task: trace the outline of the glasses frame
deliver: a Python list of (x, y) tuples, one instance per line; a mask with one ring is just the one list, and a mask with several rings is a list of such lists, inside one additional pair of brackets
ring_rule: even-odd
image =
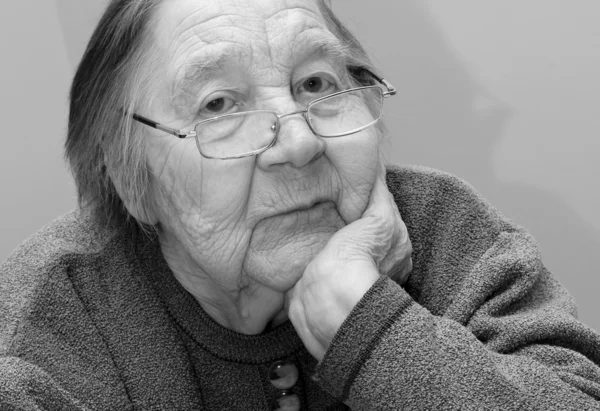
[[(350, 92), (374, 88), (379, 88), (379, 85), (371, 85), (369, 86), (357, 87), (341, 91), (313, 100), (303, 109), (297, 110), (287, 113), (281, 114), (268, 110), (251, 110), (243, 112), (226, 114), (210, 118), (196, 123), (193, 130), (189, 131), (185, 131), (168, 127), (148, 118), (136, 113), (131, 114), (133, 119), (145, 125), (172, 135), (182, 139), (194, 137), (200, 153), (204, 158), (226, 160), (243, 158), (257, 155), (269, 149), (276, 143), (279, 133), (281, 119), (292, 115), (301, 114), (312, 132), (317, 136), (325, 138), (335, 138), (350, 135), (361, 131), (375, 124), (381, 117), (381, 116), (371, 123), (367, 125), (351, 131), (337, 135), (331, 136), (322, 135), (316, 131), (307, 116), (308, 111), (314, 104), (338, 95)], [(222, 157), (215, 157), (207, 155), (203, 153), (197, 138), (196, 128), (202, 124), (228, 117), (250, 114), (248, 113), (272, 113), (276, 118), (276, 124), (273, 125), (274, 137), (268, 145), (259, 149), (249, 152), (234, 156)], [(394, 86), (383, 78), (376, 75), (367, 69), (361, 69), (385, 87), (388, 91), (381, 91), (384, 98), (395, 95), (397, 92)]]

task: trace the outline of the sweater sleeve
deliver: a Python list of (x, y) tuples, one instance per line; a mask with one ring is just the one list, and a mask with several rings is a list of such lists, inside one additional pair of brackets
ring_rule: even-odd
[[(557, 313), (553, 320), (551, 314), (526, 309), (507, 318), (488, 318), (488, 327), (482, 327), (482, 315), (477, 319), (476, 330), (447, 318), (436, 316), (418, 304), (398, 285), (387, 279), (381, 279), (365, 296), (339, 331), (317, 370), (317, 377), (329, 392), (343, 399), (352, 409), (463, 410), (600, 410), (600, 374), (597, 336), (584, 326)], [(494, 342), (484, 342), (475, 335), (498, 327), (500, 322), (502, 329)]]
[[(408, 210), (409, 230), (415, 232), (416, 252), (414, 277), (403, 287), (386, 278), (381, 278), (364, 296), (341, 326), (316, 370), (316, 377), (324, 388), (354, 409), (405, 410), (600, 410), (600, 336), (577, 319), (571, 297), (542, 264), (535, 241), (523, 230), (502, 220), (495, 211), (475, 198), (477, 211), (469, 217), (464, 211), (468, 206), (446, 207), (426, 207), (437, 219), (425, 229), (419, 228)], [(452, 217), (442, 215), (445, 208), (455, 217), (452, 224), (443, 223)]]

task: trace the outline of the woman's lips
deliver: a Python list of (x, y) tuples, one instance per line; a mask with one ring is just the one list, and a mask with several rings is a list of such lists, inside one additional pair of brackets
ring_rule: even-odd
[(264, 229), (268, 227), (268, 230), (276, 230), (297, 229), (302, 226), (310, 226), (329, 225), (331, 220), (336, 220), (340, 219), (335, 202), (328, 200), (314, 203), (312, 206), (295, 208), (287, 211), (269, 216), (260, 221), (255, 229), (261, 227)]
[(335, 203), (332, 201), (322, 201), (314, 203), (312, 206), (306, 207), (300, 207), (277, 215), (285, 215), (302, 212), (313, 211), (311, 210), (318, 211), (325, 211), (332, 208), (335, 208)]

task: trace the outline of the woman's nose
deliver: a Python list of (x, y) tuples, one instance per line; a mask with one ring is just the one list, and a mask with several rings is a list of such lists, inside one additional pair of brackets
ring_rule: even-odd
[(320, 157), (325, 151), (326, 147), (326, 143), (324, 139), (314, 134), (308, 125), (303, 115), (298, 113), (290, 116), (286, 116), (280, 119), (280, 127), (276, 142), (272, 147), (259, 155), (257, 160), (258, 166), (266, 170), (272, 166), (288, 164), (294, 167), (299, 168), (306, 166)]

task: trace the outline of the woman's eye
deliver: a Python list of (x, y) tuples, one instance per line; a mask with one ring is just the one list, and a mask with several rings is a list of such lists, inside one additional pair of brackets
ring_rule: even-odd
[(336, 90), (335, 84), (328, 80), (322, 77), (318, 77), (314, 76), (307, 79), (303, 82), (301, 88), (301, 92), (304, 92), (312, 94), (325, 95), (334, 93)]
[(236, 102), (229, 98), (225, 97), (221, 97), (208, 102), (200, 111), (201, 114), (210, 115), (214, 116), (228, 113), (235, 105), (236, 107)]

